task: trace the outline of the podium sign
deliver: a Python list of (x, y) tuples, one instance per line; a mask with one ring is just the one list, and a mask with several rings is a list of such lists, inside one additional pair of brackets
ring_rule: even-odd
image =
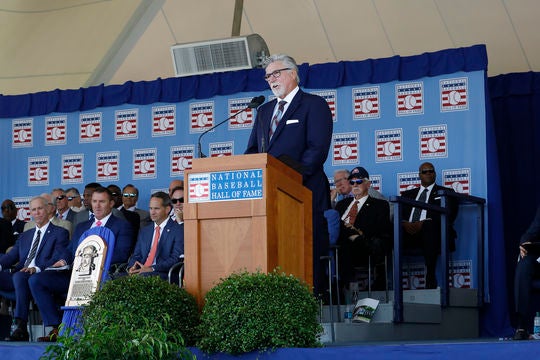
[(234, 156), (194, 159), (190, 170), (185, 175), (188, 192), (187, 201), (184, 205), (185, 259), (185, 273), (184, 280), (187, 291), (193, 294), (202, 306), (204, 294), (222, 279), (237, 271), (269, 272), (278, 267), (285, 273), (292, 274), (312, 285), (312, 222), (311, 191), (302, 185), (302, 175), (266, 153)]
[(188, 177), (189, 190), (188, 195), (188, 202), (193, 203), (222, 201), (250, 200), (263, 198), (263, 169), (251, 169), (231, 171), (223, 171), (203, 173), (189, 174)]

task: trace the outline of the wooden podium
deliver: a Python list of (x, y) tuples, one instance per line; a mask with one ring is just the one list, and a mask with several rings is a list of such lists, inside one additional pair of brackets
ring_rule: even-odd
[(270, 272), (279, 265), (282, 272), (293, 274), (312, 285), (312, 210), (311, 191), (303, 186), (300, 174), (269, 154), (251, 154), (234, 156), (194, 159), (190, 170), (185, 173), (184, 231), (185, 235), (184, 253), (185, 257), (185, 286), (187, 291), (194, 295), (201, 306), (206, 292), (231, 273), (244, 270)]

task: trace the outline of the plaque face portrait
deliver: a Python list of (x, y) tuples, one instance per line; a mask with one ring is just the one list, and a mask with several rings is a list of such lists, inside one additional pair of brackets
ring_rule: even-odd
[(66, 306), (77, 306), (86, 305), (89, 301), (91, 296), (99, 287), (101, 279), (107, 248), (106, 242), (102, 238), (97, 235), (90, 235), (83, 240), (77, 248), (75, 256), (68, 294), (66, 301)]

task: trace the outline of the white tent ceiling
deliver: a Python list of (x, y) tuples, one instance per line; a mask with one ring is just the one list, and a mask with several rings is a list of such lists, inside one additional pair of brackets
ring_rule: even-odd
[(540, 32), (535, 24), (540, 16), (540, 1), (534, 0), (247, 0), (0, 0), (0, 45), (0, 93), (6, 95), (85, 87), (100, 84), (119, 84), (129, 81), (151, 80), (175, 76), (169, 47), (176, 44), (232, 37), (235, 5), (241, 8), (240, 36), (258, 32), (265, 40), (271, 53), (286, 53), (295, 57), (298, 63), (320, 63), (417, 54), (451, 48), (487, 44), (490, 76), (513, 72), (540, 71)]

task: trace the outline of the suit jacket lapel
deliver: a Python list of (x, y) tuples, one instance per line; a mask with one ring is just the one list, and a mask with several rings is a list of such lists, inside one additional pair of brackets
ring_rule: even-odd
[[(269, 147), (270, 148), (274, 142), (279, 136), (283, 129), (286, 124), (286, 122), (295, 111), (301, 102), (302, 92), (301, 88), (294, 97), (282, 117), (270, 142)], [(271, 119), (269, 123), (270, 127)], [(275, 103), (274, 106), (275, 108)]]

